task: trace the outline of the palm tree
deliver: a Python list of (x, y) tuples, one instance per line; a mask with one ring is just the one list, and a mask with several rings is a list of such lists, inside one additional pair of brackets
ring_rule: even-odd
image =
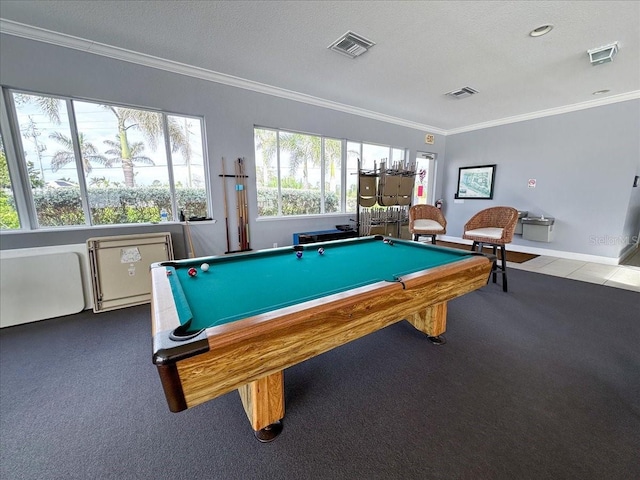
[[(130, 144), (127, 133), (130, 128), (138, 129), (145, 137), (151, 147), (155, 149), (159, 138), (164, 133), (164, 128), (161, 114), (155, 112), (109, 106), (102, 106), (116, 115), (118, 126), (118, 142), (104, 141), (113, 147), (107, 154), (114, 154), (115, 147), (119, 144), (119, 152), (113, 158), (121, 163), (124, 175), (125, 186), (135, 187), (134, 172), (134, 162), (155, 164), (150, 158), (141, 156), (133, 158), (145, 148), (141, 142)], [(181, 151), (184, 157), (188, 159), (190, 155), (190, 148), (187, 136), (175, 119), (168, 117), (167, 124), (173, 152)], [(137, 151), (133, 152), (136, 145)]]
[[(54, 132), (48, 136), (55, 140), (65, 148), (64, 150), (58, 150), (53, 156), (51, 160), (51, 168), (54, 173), (64, 166), (70, 163), (75, 163), (75, 154), (73, 148), (73, 143), (71, 138), (59, 132)], [(92, 163), (98, 163), (106, 167), (110, 167), (111, 163), (105, 156), (98, 154), (98, 150), (92, 143), (87, 141), (83, 133), (78, 133), (78, 138), (81, 154), (84, 173), (87, 177), (92, 170)]]
[(100, 177), (93, 177), (89, 179), (88, 185), (93, 187), (108, 188), (112, 187), (116, 188), (121, 186), (121, 182), (114, 181), (104, 176)]
[(328, 165), (329, 169), (329, 188), (331, 192), (335, 192), (336, 184), (337, 179), (342, 156), (342, 140), (325, 139), (325, 145), (324, 149), (325, 157), (325, 161)]
[(263, 164), (262, 171), (258, 172), (258, 168), (256, 165), (256, 177), (261, 173), (262, 177), (262, 186), (267, 187), (270, 183), (270, 174), (277, 150), (277, 134), (275, 131), (263, 129), (255, 129), (255, 148), (262, 151)]
[(290, 173), (292, 177), (302, 167), (302, 180), (305, 188), (310, 188), (309, 177), (309, 162), (313, 166), (320, 166), (321, 137), (292, 133), (283, 133), (280, 134), (280, 146), (281, 150), (288, 151), (290, 155)]
[(48, 116), (51, 121), (57, 124), (61, 124), (60, 109), (60, 104), (61, 100), (57, 98), (35, 95), (21, 94), (15, 93), (14, 98), (17, 104), (32, 103), (36, 103), (42, 112)]
[[(101, 106), (109, 110), (116, 116), (118, 124), (118, 133), (120, 153), (116, 156), (121, 162), (126, 186), (131, 187), (135, 186), (134, 173), (134, 163), (131, 158), (131, 148), (126, 132), (131, 128), (139, 130), (145, 137), (151, 147), (155, 149), (158, 140), (164, 131), (161, 113), (103, 105)], [(61, 123), (60, 109), (64, 102), (58, 98), (23, 94), (17, 94), (15, 97), (17, 102), (25, 103), (30, 102), (36, 103), (42, 111), (55, 123)], [(172, 144), (172, 152), (181, 152), (186, 161), (189, 162), (191, 151), (188, 139), (188, 131), (186, 125), (184, 130), (177, 120), (171, 116), (167, 116), (168, 133)], [(141, 157), (143, 163), (147, 161), (149, 157)]]
[[(268, 184), (267, 176), (277, 152), (278, 144), (282, 151), (290, 152), (290, 173), (293, 177), (297, 171), (302, 167), (303, 184), (305, 188), (310, 188), (309, 179), (309, 166), (318, 167), (321, 163), (322, 137), (295, 133), (281, 132), (279, 136), (279, 145), (275, 132), (268, 130), (256, 130), (256, 147), (262, 150), (265, 166), (263, 174), (264, 178), (264, 185)], [(325, 161), (328, 167), (329, 179), (329, 184), (332, 191), (337, 177), (337, 165), (341, 158), (342, 152), (341, 141), (337, 140), (325, 139), (324, 151)]]
[(135, 187), (134, 170), (134, 163), (140, 163), (150, 165), (155, 165), (152, 159), (141, 154), (145, 147), (144, 142), (137, 142), (129, 143), (125, 136), (124, 145), (121, 135), (117, 141), (109, 140), (104, 140), (104, 143), (111, 148), (104, 153), (112, 156), (108, 159), (109, 165), (117, 164), (121, 164), (123, 170), (125, 185), (128, 187)]

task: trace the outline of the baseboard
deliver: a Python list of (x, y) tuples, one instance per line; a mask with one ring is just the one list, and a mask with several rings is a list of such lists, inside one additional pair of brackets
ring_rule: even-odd
[[(611, 265), (618, 265), (621, 260), (617, 257), (607, 257), (563, 251), (526, 246), (510, 243), (507, 249), (515, 252), (539, 255), (596, 263)], [(457, 237), (443, 236), (439, 236), (438, 239), (445, 241), (466, 244), (471, 246), (473, 242), (468, 240)]]
[(618, 259), (618, 264), (622, 264), (628, 258), (632, 256), (638, 251), (639, 247), (639, 243), (637, 241), (636, 243), (630, 246), (630, 248), (626, 249), (621, 255)]

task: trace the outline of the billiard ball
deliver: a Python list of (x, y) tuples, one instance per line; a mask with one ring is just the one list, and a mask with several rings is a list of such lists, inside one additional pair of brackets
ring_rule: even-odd
[(303, 252), (301, 251), (297, 251), (296, 253), (296, 257), (299, 259), (301, 259), (303, 255)]
[(391, 246), (395, 243), (391, 240), (389, 240), (388, 243), (388, 245), (392, 245)]
[(318, 247), (318, 253), (319, 255), (323, 255), (325, 251), (324, 252), (324, 248), (320, 247), (319, 249)]
[(195, 277), (197, 275), (197, 271), (196, 269), (192, 267), (193, 268), (189, 268), (188, 272), (187, 272), (190, 277)]
[(201, 266), (201, 270), (204, 272), (208, 271), (209, 269), (209, 264), (207, 263), (203, 263)]

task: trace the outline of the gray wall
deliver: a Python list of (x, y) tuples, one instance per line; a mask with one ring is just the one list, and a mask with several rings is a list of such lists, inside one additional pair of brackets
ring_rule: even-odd
[[(524, 250), (528, 247), (614, 258), (619, 256), (639, 230), (640, 188), (631, 188), (633, 177), (640, 174), (640, 101), (636, 100), (518, 123), (448, 136), (436, 135), (435, 145), (425, 145), (423, 131), (150, 68), (69, 49), (6, 35), (0, 37), (0, 84), (9, 87), (143, 107), (151, 107), (182, 114), (205, 116), (214, 223), (193, 225), (192, 230), (196, 253), (200, 255), (220, 254), (226, 250), (220, 159), (246, 156), (249, 173), (254, 170), (253, 126), (257, 125), (302, 131), (341, 138), (410, 148), (411, 159), (418, 150), (438, 153), (436, 197), (444, 197), (449, 237), (461, 237), (463, 224), (474, 212), (491, 205), (508, 204), (517, 208), (556, 218), (554, 243), (529, 242), (518, 238), (514, 242)], [(328, 228), (348, 222), (355, 215), (342, 215), (300, 219), (256, 220), (256, 193), (249, 183), (251, 246), (256, 249), (290, 244), (293, 232)], [(462, 204), (453, 203), (459, 166), (498, 164), (494, 201), (467, 200)], [(80, 228), (63, 232), (2, 233), (0, 249), (66, 243), (81, 243), (96, 234), (97, 230)], [(100, 230), (100, 235), (139, 233), (139, 229), (167, 231), (166, 225), (118, 227), (110, 231)], [(184, 251), (181, 229), (171, 227), (178, 256)], [(538, 180), (536, 189), (526, 188), (529, 177)]]
[[(461, 237), (464, 224), (477, 210), (496, 205), (507, 205), (539, 215), (556, 218), (552, 243), (536, 242), (516, 237), (514, 241), (517, 245), (606, 257), (618, 257), (635, 239), (640, 228), (640, 188), (632, 188), (634, 177), (640, 169), (640, 99), (574, 112), (448, 136), (447, 142), (443, 192), (446, 204), (447, 229), (449, 235)], [(454, 203), (459, 166), (497, 164), (494, 196), (493, 200), (466, 200), (462, 203)], [(536, 188), (527, 188), (528, 179), (537, 179)]]
[[(424, 137), (426, 132), (234, 87), (227, 86), (65, 48), (6, 35), (0, 37), (0, 83), (5, 86), (47, 93), (118, 103), (125, 105), (158, 108), (175, 113), (204, 116), (209, 157), (214, 223), (193, 225), (192, 234), (197, 255), (221, 254), (226, 250), (226, 240), (221, 181), (219, 177), (222, 157), (226, 157), (228, 162), (237, 157), (246, 157), (248, 173), (254, 171), (253, 125), (283, 128), (358, 141), (376, 143), (408, 148), (413, 159), (417, 150), (435, 152), (442, 158), (445, 143), (443, 135), (436, 135), (435, 145), (424, 145)], [(253, 249), (270, 248), (274, 244), (291, 245), (293, 232), (332, 228), (337, 224), (346, 224), (354, 215), (327, 216), (320, 218), (269, 220), (256, 221), (257, 204), (255, 190), (249, 182), (249, 201), (251, 244)], [(48, 245), (60, 238), (44, 231), (29, 235), (33, 242)], [(18, 248), (22, 246), (17, 234), (3, 235), (1, 248)], [(96, 233), (74, 228), (69, 243), (80, 243)], [(183, 239), (174, 239), (174, 244), (179, 245)], [(121, 226), (116, 234), (125, 234)], [(159, 231), (167, 229), (162, 226), (156, 226)]]

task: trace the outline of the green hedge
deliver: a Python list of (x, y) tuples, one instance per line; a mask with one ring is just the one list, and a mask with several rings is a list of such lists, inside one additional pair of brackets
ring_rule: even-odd
[(20, 224), (18, 216), (12, 196), (6, 194), (4, 191), (0, 190), (0, 229), (4, 230), (13, 229), (20, 229)]
[[(159, 222), (161, 209), (166, 209), (171, 219), (171, 196), (168, 187), (139, 187), (133, 188), (120, 187), (116, 188), (88, 188), (88, 195), (93, 225)], [(80, 197), (79, 187), (66, 187), (58, 189), (46, 189), (34, 191), (34, 200), (40, 226), (81, 225), (85, 223)], [(206, 190), (202, 189), (187, 188), (177, 190), (176, 195), (179, 208), (188, 216), (207, 216)]]
[[(316, 214), (320, 214), (321, 196), (320, 191), (309, 191), (293, 189), (282, 189), (282, 215), (295, 215)], [(278, 190), (275, 188), (262, 188), (257, 191), (258, 209), (258, 216), (274, 216), (278, 215)], [(329, 193), (324, 196), (326, 214), (340, 211), (340, 200), (337, 194)]]
[[(120, 187), (116, 188), (87, 188), (93, 225), (99, 225), (159, 222), (161, 209), (166, 209), (171, 219), (171, 201), (170, 192), (167, 187), (139, 187), (133, 188)], [(40, 226), (61, 226), (84, 225), (85, 221), (79, 187), (66, 187), (57, 189), (37, 189), (32, 192)], [(321, 192), (293, 189), (282, 189), (283, 215), (320, 214)], [(206, 194), (205, 189), (185, 188), (176, 191), (178, 205), (184, 212), (186, 216), (208, 216)], [(259, 216), (278, 216), (277, 200), (279, 192), (274, 188), (262, 188), (257, 191)], [(20, 228), (12, 196), (3, 195), (0, 199), (0, 222), (3, 229)], [(324, 196), (326, 213), (340, 212), (340, 200), (338, 195), (331, 193)], [(230, 209), (235, 208), (234, 198), (229, 198)]]

